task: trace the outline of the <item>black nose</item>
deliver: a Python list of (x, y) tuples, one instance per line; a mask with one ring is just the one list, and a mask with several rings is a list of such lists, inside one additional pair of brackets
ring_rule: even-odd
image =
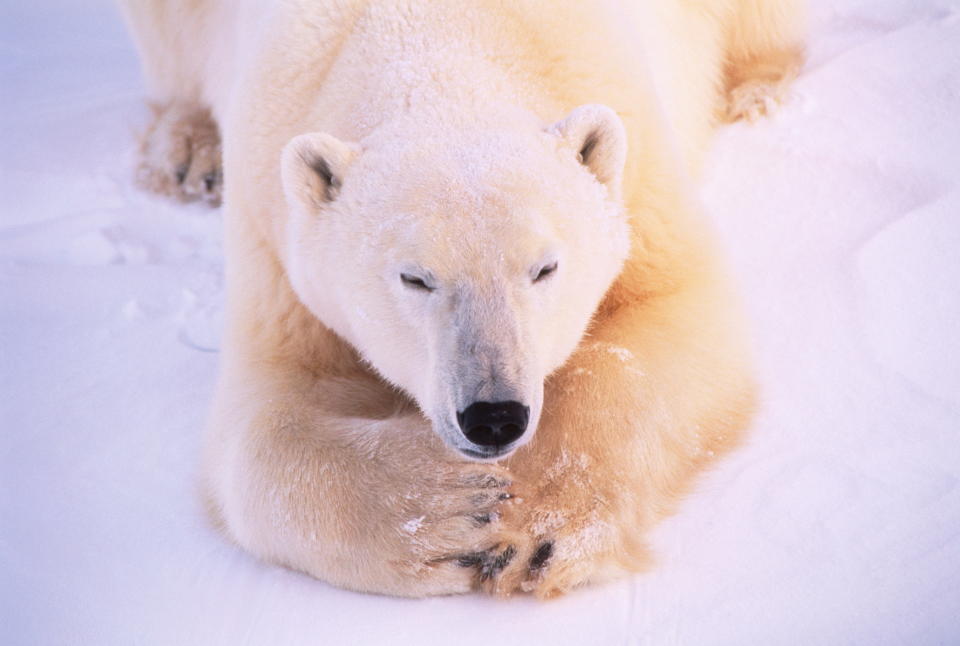
[(474, 444), (487, 447), (499, 447), (508, 445), (522, 436), (527, 426), (529, 415), (529, 407), (513, 400), (503, 402), (476, 402), (457, 414), (458, 422), (463, 433)]

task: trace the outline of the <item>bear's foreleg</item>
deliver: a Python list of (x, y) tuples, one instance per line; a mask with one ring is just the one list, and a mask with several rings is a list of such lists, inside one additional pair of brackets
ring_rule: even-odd
[(315, 375), (296, 377), (295, 370), (271, 380), (265, 367), (250, 370), (243, 384), (232, 375), (220, 390), (233, 398), (218, 397), (206, 449), (206, 479), (209, 507), (230, 538), (259, 557), (294, 568), (331, 583), (354, 590), (413, 597), (466, 592), (475, 588), (479, 578), (510, 557), (499, 546), (509, 543), (500, 523), (500, 507), (510, 503), (514, 486), (506, 470), (495, 465), (461, 461), (445, 448), (424, 419), (412, 412), (361, 417), (334, 402), (349, 402), (350, 407), (377, 390), (368, 383), (342, 379), (317, 379)]
[(753, 392), (746, 352), (739, 338), (739, 325), (729, 316), (730, 302), (721, 297), (727, 291), (705, 284), (624, 308), (598, 324), (567, 364), (549, 379), (542, 421), (536, 439), (507, 463), (512, 473), (535, 488), (505, 515), (505, 523), (524, 534), (514, 562), (486, 586), (499, 595), (527, 589), (542, 598), (560, 594), (575, 586), (643, 569), (649, 561), (644, 534), (658, 518), (669, 512), (701, 469), (735, 444), (753, 409)]
[[(212, 37), (223, 17), (219, 2), (212, 0), (185, 2), (177, 0), (122, 0), (119, 4), (138, 49), (151, 109), (151, 119), (141, 138), (135, 179), (141, 188), (182, 201), (204, 200), (212, 205), (220, 204), (222, 185), (221, 143), (218, 125), (205, 99), (206, 78), (217, 66), (210, 63), (215, 59), (212, 42), (221, 42)], [(226, 71), (217, 69), (222, 76)]]

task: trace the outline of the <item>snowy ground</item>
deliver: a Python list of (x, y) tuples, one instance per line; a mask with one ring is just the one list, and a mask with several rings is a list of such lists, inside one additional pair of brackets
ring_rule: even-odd
[(144, 117), (136, 57), (111, 4), (102, 2), (7, 2), (0, 6), (0, 137), (0, 439), (0, 642), (7, 644), (344, 644), (365, 643), (554, 644), (960, 644), (960, 147), (960, 0), (818, 0), (809, 65), (789, 105), (770, 122), (730, 127), (720, 134), (704, 194), (743, 285), (753, 319), (765, 403), (748, 445), (707, 477), (680, 513), (655, 532), (659, 566), (647, 575), (546, 603), (469, 597), (406, 601), (348, 593), (255, 560), (226, 543), (206, 524), (193, 491), (199, 435), (215, 376), (222, 287), (218, 212), (157, 201), (130, 186), (132, 133)]

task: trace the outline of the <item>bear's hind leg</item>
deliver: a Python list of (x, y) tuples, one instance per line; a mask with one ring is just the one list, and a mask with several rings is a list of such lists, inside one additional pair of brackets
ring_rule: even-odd
[(724, 121), (732, 122), (741, 119), (753, 122), (772, 113), (785, 98), (788, 85), (798, 74), (804, 59), (804, 36), (806, 28), (805, 6), (802, 0), (738, 0), (727, 28), (728, 45), (725, 72), (724, 102), (721, 107), (721, 116)]

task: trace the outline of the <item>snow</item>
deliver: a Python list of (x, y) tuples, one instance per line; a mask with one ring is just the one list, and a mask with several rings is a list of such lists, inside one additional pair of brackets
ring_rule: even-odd
[(420, 517), (413, 518), (405, 522), (401, 527), (402, 531), (410, 534), (414, 534), (421, 528), (422, 524), (425, 519), (425, 516), (418, 516)]
[(525, 598), (502, 602), (478, 596), (409, 601), (349, 593), (255, 560), (226, 542), (208, 525), (194, 491), (199, 437), (215, 376), (222, 298), (219, 213), (204, 208), (173, 206), (131, 187), (133, 133), (146, 117), (136, 57), (110, 2), (9, 2), (0, 7), (2, 171), (0, 189), (0, 632), (4, 644), (613, 644), (943, 644), (960, 642), (960, 143), (960, 3), (956, 0), (817, 0), (809, 66), (795, 86), (790, 103), (771, 120), (726, 128), (718, 136), (703, 194), (738, 277), (751, 315), (764, 400), (749, 443), (701, 481), (697, 493), (652, 535), (658, 563), (653, 572), (544, 603)]

